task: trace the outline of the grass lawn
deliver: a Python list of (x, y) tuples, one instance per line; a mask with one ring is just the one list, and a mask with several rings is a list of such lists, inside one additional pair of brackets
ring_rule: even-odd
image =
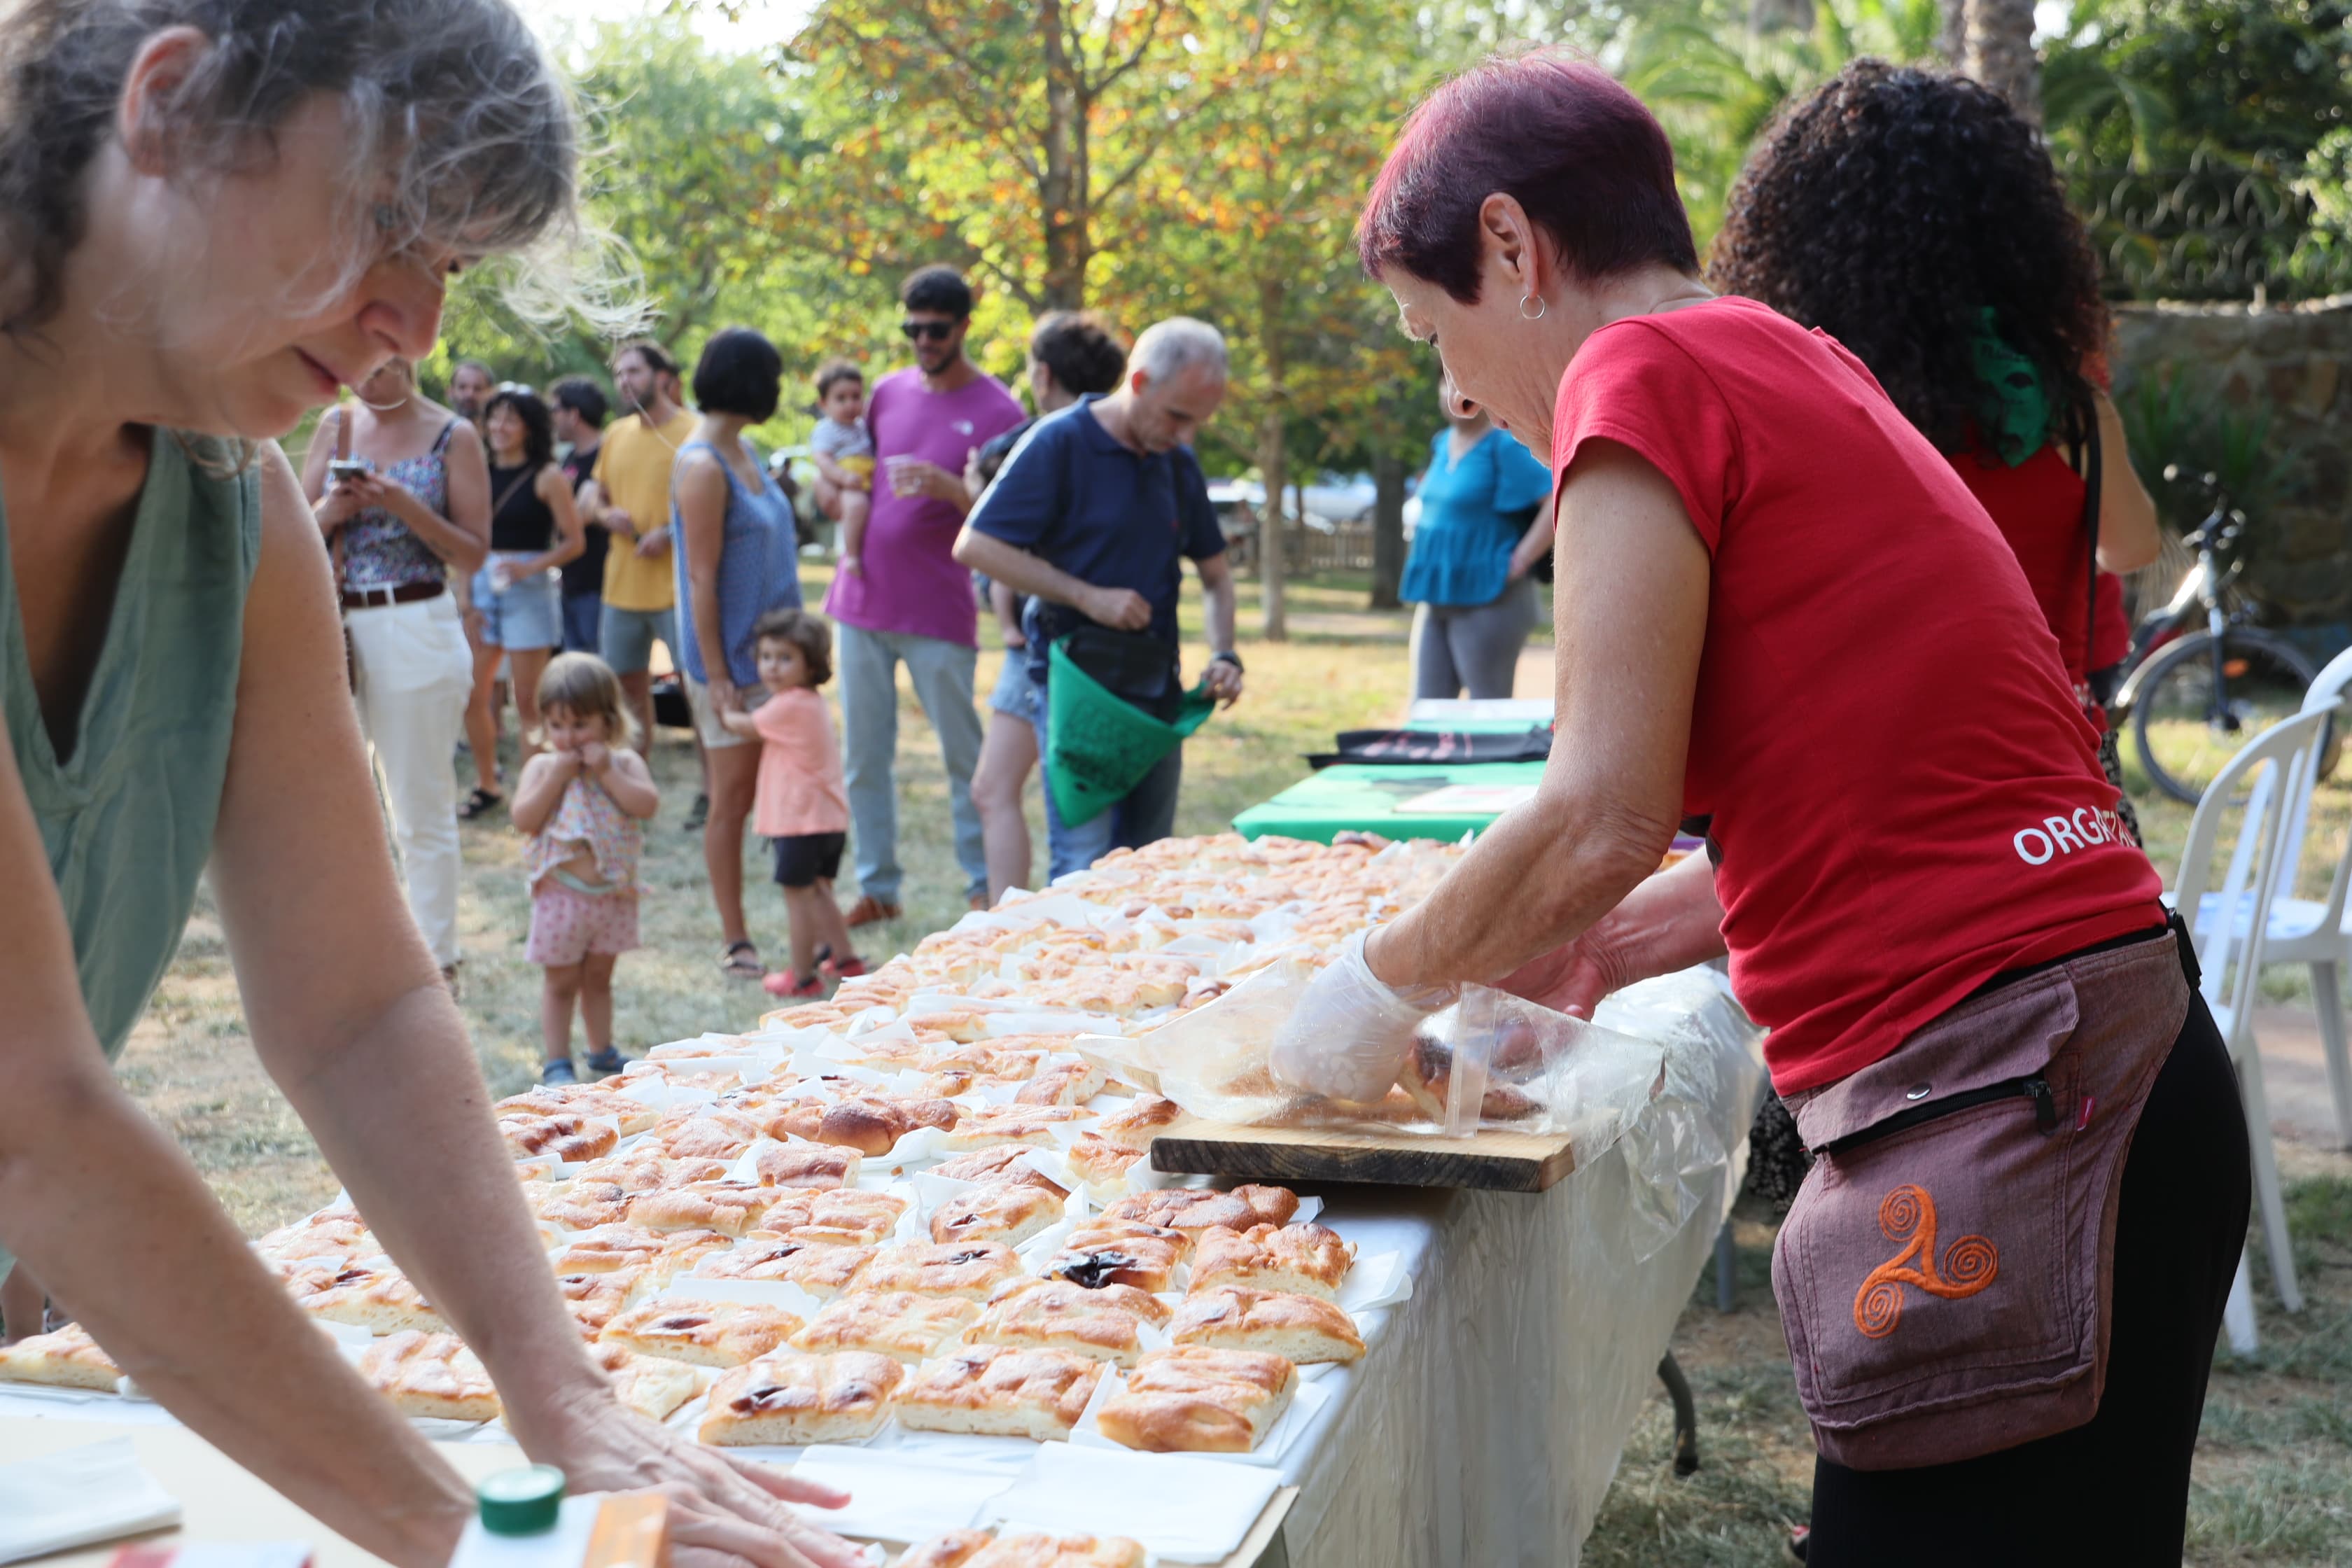
[[(2198, 1466), (2190, 1561), (2202, 1563), (2352, 1563), (2352, 1160), (2287, 1147), (2299, 1262), (2310, 1304), (2293, 1321), (2263, 1296), (2264, 1353), (2252, 1364), (2218, 1362)], [(1701, 1280), (1675, 1341), (1700, 1402), (1704, 1468), (1688, 1481), (1672, 1478), (1667, 1409), (1655, 1402), (1637, 1427), (1585, 1556), (1594, 1565), (1774, 1563), (1784, 1523), (1806, 1517), (1811, 1453), (1791, 1385), (1769, 1285), (1769, 1216), (1743, 1210), (1738, 1222), (1740, 1307), (1727, 1317), (1715, 1312), (1712, 1274)], [(220, 931), (205, 903), (122, 1060), (122, 1078), (150, 1111), (186, 1145), (239, 1224), (255, 1233), (321, 1205), (336, 1187), (306, 1131), (253, 1063)], [(1188, 743), (1179, 832), (1209, 833), (1302, 774), (1301, 753), (1326, 747), (1335, 731), (1393, 721), (1409, 689), (1403, 616), (1364, 611), (1364, 583), (1334, 578), (1291, 586), (1289, 642), (1256, 642), (1256, 585), (1243, 584), (1242, 619), (1249, 694)], [(666, 733), (651, 752), (664, 805), (648, 832), (642, 949), (619, 964), (615, 1033), (625, 1050), (751, 1021), (770, 1005), (762, 992), (719, 976), (718, 927), (704, 896), (699, 841), (677, 827), (695, 794), (693, 753), (680, 734)], [(463, 1006), (493, 1089), (508, 1093), (536, 1078), (540, 974), (521, 958), (529, 912), (517, 837), (502, 817), (465, 827)], [(869, 956), (888, 956), (961, 913), (961, 879), (952, 863), (944, 777), (929, 727), (902, 684), (899, 769), (901, 858), (908, 868), (904, 921), (860, 933)], [(782, 953), (782, 911), (754, 839), (746, 887), (754, 935), (770, 956)], [(2140, 796), (2151, 851), (2169, 876), (2188, 828), (2186, 809)], [(2352, 787), (2324, 789), (2312, 825), (2315, 859), (2340, 849), (2352, 813)], [(992, 685), (1002, 655), (988, 649), (980, 658), (980, 691)], [(1191, 658), (1199, 658), (1198, 606), (1187, 604)], [(1032, 816), (1042, 865), (1043, 821), (1032, 789)], [(822, 594), (824, 572), (806, 573), (812, 601)]]

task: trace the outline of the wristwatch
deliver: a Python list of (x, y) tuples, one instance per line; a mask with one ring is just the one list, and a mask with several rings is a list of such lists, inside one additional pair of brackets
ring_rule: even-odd
[(1231, 649), (1218, 650), (1213, 654), (1211, 662), (1223, 662), (1231, 664), (1238, 672), (1245, 673), (1245, 666), (1236, 652)]

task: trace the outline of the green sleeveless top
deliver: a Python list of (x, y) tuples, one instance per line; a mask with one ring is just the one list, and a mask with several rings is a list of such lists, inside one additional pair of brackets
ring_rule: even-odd
[(97, 1037), (110, 1060), (118, 1054), (175, 952), (213, 844), (229, 754), (247, 595), (259, 551), (258, 469), (227, 473), (236, 458), (222, 444), (157, 430), (106, 636), (86, 693), (69, 755), (60, 763), (44, 725), (26, 659), (19, 598), (0, 517), (0, 682), (10, 743), (70, 927), (82, 993)]

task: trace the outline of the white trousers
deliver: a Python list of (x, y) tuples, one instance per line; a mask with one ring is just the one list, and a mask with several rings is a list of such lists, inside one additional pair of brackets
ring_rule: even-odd
[(471, 684), (472, 660), (455, 599), (446, 593), (427, 600), (344, 612), (356, 670), (355, 695), (362, 729), (373, 752), (412, 913), (437, 963), (446, 966), (458, 960), (457, 912), (460, 859), (454, 756)]

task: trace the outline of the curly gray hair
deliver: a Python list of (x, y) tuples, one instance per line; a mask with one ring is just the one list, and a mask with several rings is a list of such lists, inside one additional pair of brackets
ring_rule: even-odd
[(352, 134), (339, 231), (351, 238), (346, 278), (386, 253), (446, 249), (468, 258), (524, 251), (556, 235), (577, 235), (579, 120), (563, 83), (531, 31), (505, 0), (18, 0), (0, 5), (0, 261), (9, 284), (0, 301), (0, 331), (36, 330), (59, 310), (64, 264), (85, 234), (84, 174), (110, 137), (129, 71), (144, 43), (164, 28), (194, 27), (212, 46), (164, 105), (168, 142), (191, 174), (221, 175), (270, 154), (276, 132), (314, 93), (339, 98)]

